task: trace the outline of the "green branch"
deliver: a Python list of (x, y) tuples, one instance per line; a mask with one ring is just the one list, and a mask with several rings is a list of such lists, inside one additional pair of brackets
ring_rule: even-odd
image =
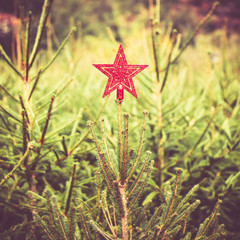
[(55, 60), (61, 52), (68, 41), (69, 39), (76, 30), (76, 27), (73, 27), (67, 36), (61, 44), (60, 46), (53, 57), (42, 70), (42, 73), (46, 71), (51, 65)]
[[(207, 14), (199, 23), (195, 28), (191, 35), (189, 37), (183, 45), (181, 49), (175, 57), (171, 62), (170, 64), (174, 64), (176, 62), (183, 52), (191, 42), (195, 36), (198, 32), (201, 27), (205, 24), (212, 15), (216, 8), (219, 4), (219, 2), (215, 2), (210, 10)], [(166, 67), (162, 70), (166, 70), (168, 68)]]
[(29, 153), (33, 148), (33, 147), (34, 146), (30, 145), (25, 153), (19, 161), (14, 167), (11, 171), (11, 172), (8, 173), (7, 176), (6, 176), (2, 179), (0, 183), (0, 187), (8, 180), (21, 165), (27, 157)]
[(16, 68), (16, 67), (12, 62), (10, 58), (8, 56), (0, 44), (0, 57), (2, 57), (9, 66), (14, 70), (16, 74), (20, 76), (22, 79), (23, 77), (22, 73)]
[(32, 52), (30, 57), (29, 64), (29, 69), (31, 68), (33, 64), (39, 49), (40, 44), (44, 29), (46, 25), (47, 18), (49, 14), (50, 10), (53, 0), (45, 0), (42, 10), (42, 12), (39, 23), (37, 33), (34, 44)]

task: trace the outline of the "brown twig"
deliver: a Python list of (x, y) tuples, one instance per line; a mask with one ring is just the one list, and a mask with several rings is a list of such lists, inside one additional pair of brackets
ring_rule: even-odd
[(52, 96), (51, 101), (50, 103), (48, 112), (47, 117), (44, 128), (42, 134), (41, 141), (40, 139), (40, 144), (43, 145), (44, 143), (45, 137), (49, 123), (50, 118), (53, 104), (54, 98), (54, 96)]
[(30, 123), (29, 119), (25, 106), (21, 95), (19, 95), (19, 97), (22, 109), (24, 110), (26, 117), (28, 123)]
[(76, 164), (74, 164), (73, 167), (73, 171), (71, 181), (70, 187), (67, 200), (66, 204), (65, 215), (67, 216), (70, 206), (70, 203), (73, 189), (75, 177), (76, 168)]
[(40, 77), (41, 71), (41, 69), (40, 69), (37, 76), (33, 86), (29, 95), (28, 100), (29, 102), (30, 100), (30, 99), (36, 87)]

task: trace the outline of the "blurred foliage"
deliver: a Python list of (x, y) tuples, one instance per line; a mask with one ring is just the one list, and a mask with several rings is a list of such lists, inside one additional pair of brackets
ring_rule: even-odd
[[(167, 180), (174, 183), (176, 168), (182, 167), (183, 195), (187, 193), (194, 185), (199, 184), (199, 189), (195, 196), (202, 201), (190, 221), (192, 229), (196, 228), (213, 210), (218, 198), (223, 201), (220, 222), (225, 224), (229, 238), (239, 240), (239, 201), (240, 197), (239, 174), (240, 169), (239, 156), (240, 131), (239, 126), (239, 85), (240, 58), (238, 53), (239, 35), (229, 34), (226, 25), (211, 34), (200, 34), (194, 37), (194, 45), (189, 44), (175, 63), (170, 65), (163, 91), (159, 91), (164, 81), (169, 60), (173, 60), (180, 52), (185, 42), (180, 33), (176, 33), (175, 42), (172, 22), (159, 21), (154, 15), (154, 28), (149, 25), (149, 12), (142, 6), (129, 2), (127, 13), (122, 3), (104, 1), (94, 2), (76, 1), (71, 1), (73, 11), (71, 15), (67, 13), (68, 7), (60, 8), (55, 0), (52, 13), (53, 24), (59, 33), (49, 34), (47, 40), (42, 36), (46, 43), (46, 49), (37, 49), (36, 59), (28, 73), (30, 82), (25, 83), (26, 71), (26, 51), (21, 57), (21, 65), (13, 61), (14, 66), (5, 62), (7, 58), (1, 48), (0, 77), (0, 169), (0, 179), (5, 181), (1, 184), (0, 205), (0, 232), (7, 231), (8, 239), (31, 238), (33, 209), (43, 209), (43, 190), (47, 186), (53, 191), (59, 201), (65, 207), (72, 171), (72, 167), (75, 163), (77, 167), (73, 196), (79, 197), (90, 205), (96, 196), (95, 181), (96, 155), (93, 144), (88, 136), (89, 130), (85, 125), (90, 118), (100, 129), (99, 116), (105, 116), (106, 136), (112, 148), (117, 150), (117, 121), (113, 112), (115, 108), (114, 94), (105, 99), (101, 99), (106, 81), (105, 77), (92, 67), (92, 63), (112, 63), (119, 44), (116, 40), (121, 40), (129, 64), (150, 64), (145, 71), (134, 78), (138, 99), (126, 94), (122, 111), (131, 113), (131, 123), (129, 123), (129, 147), (135, 148), (140, 137), (137, 130), (142, 122), (142, 110), (147, 109), (150, 114), (147, 129), (147, 138), (144, 148), (152, 150), (152, 157), (156, 162), (151, 179), (142, 200), (145, 205), (152, 200), (154, 206), (159, 206), (159, 202), (156, 198), (160, 190), (165, 189)], [(65, 25), (73, 25), (73, 21), (78, 27), (78, 35), (71, 32), (66, 39), (68, 43), (61, 47), (53, 64), (48, 65), (56, 52), (50, 46), (60, 47), (57, 36), (66, 37), (68, 33)], [(29, 163), (22, 166), (24, 153), (31, 146), (35, 146), (29, 153)], [(98, 7), (110, 9), (104, 17)], [(49, 66), (40, 76), (35, 87), (37, 74), (47, 66)], [(153, 29), (156, 48), (153, 52), (152, 29)], [(159, 155), (164, 161), (164, 165), (159, 167)], [(42, 138), (48, 117), (50, 117), (44, 137)], [(30, 123), (26, 124), (26, 111), (30, 119)], [(156, 59), (159, 73), (159, 80), (157, 80)], [(21, 37), (23, 44), (27, 42), (22, 33)], [(86, 19), (92, 19), (92, 24), (86, 24)], [(185, 27), (186, 35), (191, 36), (190, 32)], [(28, 94), (34, 89), (30, 100)], [(49, 111), (52, 97), (55, 98)], [(94, 16), (94, 10), (100, 14)], [(29, 41), (34, 41), (34, 34)], [(80, 14), (82, 10), (88, 14)], [(26, 231), (30, 236), (25, 236)]]
[(131, 1), (112, 1), (106, 0), (94, 1), (76, 0), (66, 1), (60, 0), (55, 3), (55, 7), (53, 10), (51, 15), (56, 32), (60, 38), (65, 34), (71, 21), (72, 21), (80, 27), (79, 30), (84, 35), (91, 35), (104, 36), (106, 33), (106, 28), (111, 28), (117, 40), (122, 40), (119, 28), (125, 27), (126, 23), (130, 24), (134, 21), (135, 17), (139, 15), (144, 8), (144, 5), (146, 5), (146, 1), (142, 0), (137, 2)]

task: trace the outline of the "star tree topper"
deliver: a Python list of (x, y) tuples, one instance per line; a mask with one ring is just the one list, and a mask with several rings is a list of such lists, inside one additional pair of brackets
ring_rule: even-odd
[(127, 64), (126, 58), (123, 49), (122, 45), (120, 45), (115, 59), (113, 64), (93, 64), (93, 67), (94, 66), (108, 77), (108, 81), (104, 92), (102, 97), (104, 98), (106, 96), (116, 89), (117, 91), (117, 99), (121, 101), (123, 101), (124, 97), (124, 90), (128, 91), (131, 94), (137, 98), (137, 94), (134, 86), (132, 78), (148, 66), (149, 65), (133, 65)]

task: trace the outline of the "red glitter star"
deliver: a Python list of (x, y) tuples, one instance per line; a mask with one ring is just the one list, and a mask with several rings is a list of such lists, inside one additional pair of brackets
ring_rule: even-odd
[(92, 64), (103, 73), (109, 77), (108, 80), (105, 90), (102, 97), (104, 98), (105, 96), (109, 94), (116, 89), (117, 89), (117, 99), (122, 100), (123, 100), (124, 96), (124, 89), (130, 93), (137, 98), (137, 94), (134, 86), (132, 78), (148, 66), (149, 65), (133, 65), (127, 64), (126, 58), (123, 49), (122, 45), (120, 45), (115, 59), (113, 64)]

